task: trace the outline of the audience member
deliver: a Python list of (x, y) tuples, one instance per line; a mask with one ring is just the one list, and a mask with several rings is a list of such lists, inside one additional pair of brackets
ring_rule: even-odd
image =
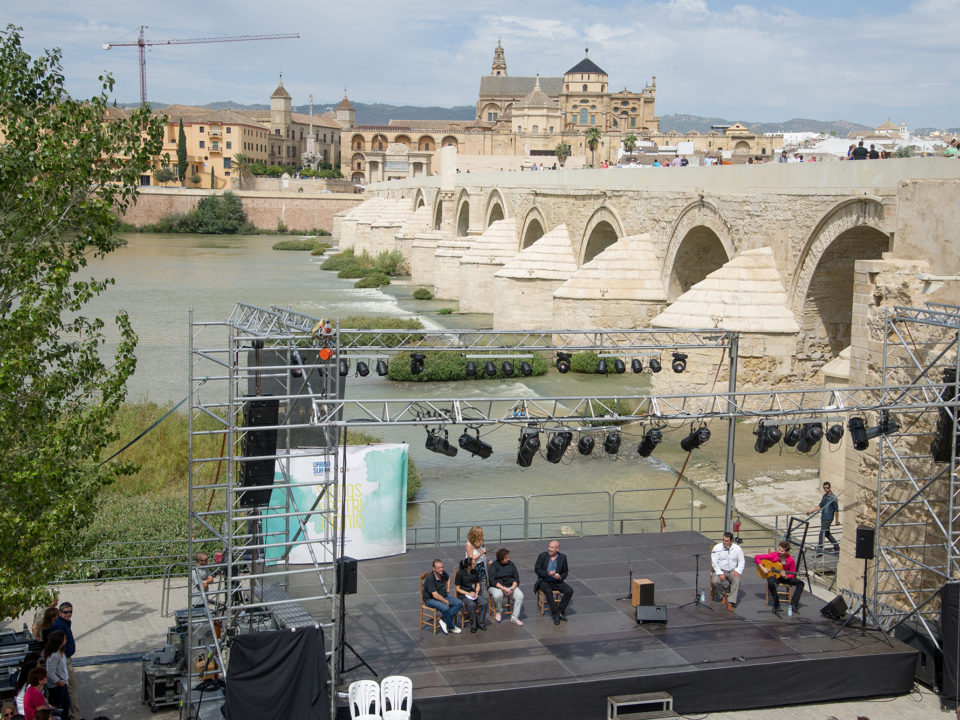
[(35, 668), (29, 672), (27, 683), (27, 687), (24, 700), (25, 716), (26, 720), (34, 720), (38, 710), (50, 707), (40, 688), (46, 681), (46, 670), (43, 668)]
[(28, 684), (27, 682), (30, 670), (43, 666), (43, 659), (40, 653), (30, 652), (20, 662), (14, 688), (16, 707), (19, 714), (24, 714), (24, 695)]
[(55, 630), (50, 633), (44, 650), (45, 664), (47, 675), (46, 685), (48, 698), (51, 706), (61, 711), (64, 718), (69, 712), (70, 707), (69, 686), (69, 677), (67, 669), (67, 662), (64, 652), (67, 640), (65, 634), (59, 630)]
[(869, 151), (864, 146), (863, 140), (859, 140), (857, 147), (852, 151), (852, 159), (857, 160), (862, 160), (867, 159), (869, 155)]
[[(45, 617), (50, 610), (54, 611), (51, 617), (50, 622), (55, 618), (57, 614), (58, 598), (54, 596), (49, 605), (36, 610), (31, 628), (31, 633), (36, 641), (45, 642), (45, 637), (41, 637), (41, 632), (44, 622)], [(49, 629), (49, 622), (45, 625)]]
[(871, 143), (868, 154), (869, 159), (880, 159), (880, 154), (873, 143), (872, 145)]
[(51, 626), (51, 630), (64, 630), (67, 639), (64, 654), (67, 660), (67, 666), (69, 678), (69, 691), (71, 703), (69, 710), (69, 717), (73, 720), (79, 720), (80, 713), (77, 701), (78, 696), (76, 678), (73, 667), (72, 658), (76, 651), (76, 646), (72, 628), (73, 606), (71, 602), (62, 602), (59, 606), (59, 616)]
[(59, 616), (59, 610), (55, 605), (44, 609), (39, 621), (35, 626), (37, 632), (33, 635), (40, 643), (45, 644), (53, 623)]
[(0, 710), (0, 714), (3, 720), (10, 720), (17, 712), (16, 703), (12, 700), (5, 700), (2, 705), (2, 710)]

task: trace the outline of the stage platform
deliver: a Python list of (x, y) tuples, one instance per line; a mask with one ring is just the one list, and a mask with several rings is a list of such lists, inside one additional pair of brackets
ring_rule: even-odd
[[(831, 637), (840, 624), (823, 618), (819, 611), (825, 603), (806, 592), (798, 615), (777, 617), (765, 605), (765, 587), (748, 556), (738, 605), (732, 613), (709, 598), (709, 550), (714, 540), (694, 532), (560, 539), (561, 551), (568, 556), (570, 572), (567, 581), (575, 591), (568, 613), (569, 621), (556, 626), (549, 615), (538, 617), (533, 590), (535, 559), (548, 542), (509, 543), (511, 558), (520, 570), (524, 598), (523, 626), (491, 622), (485, 632), (442, 635), (419, 627), (419, 574), (428, 570), (434, 557), (441, 557), (449, 573), (463, 555), (463, 546), (411, 550), (404, 555), (359, 562), (358, 594), (347, 597), (346, 639), (381, 676), (399, 674), (413, 679), (415, 717), (433, 720), (468, 713), (480, 717), (605, 719), (607, 696), (658, 691), (672, 693), (676, 712), (687, 714), (904, 694), (912, 688), (916, 651), (895, 640), (892, 649), (878, 632), (847, 627), (835, 640)], [(654, 580), (656, 603), (667, 605), (668, 623), (637, 625), (630, 600), (616, 600), (628, 592), (630, 570), (634, 576)], [(707, 607), (684, 605), (695, 599), (695, 553), (700, 553), (700, 586), (707, 589)], [(348, 672), (345, 681), (372, 677), (364, 667)], [(347, 650), (346, 666), (354, 663)], [(498, 547), (489, 544), (491, 557)]]

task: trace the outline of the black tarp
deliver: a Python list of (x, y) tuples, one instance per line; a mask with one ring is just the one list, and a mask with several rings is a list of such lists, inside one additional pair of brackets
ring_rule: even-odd
[(943, 681), (940, 695), (942, 708), (956, 708), (960, 691), (960, 673), (958, 673), (958, 662), (960, 662), (960, 626), (958, 622), (958, 610), (960, 610), (960, 582), (948, 582), (941, 590), (941, 643), (943, 658)]
[(300, 720), (330, 720), (330, 706), (327, 686), (328, 678), (323, 635), (319, 628), (239, 634), (232, 643), (226, 684), (226, 719), (231, 720), (245, 720), (249, 718), (288, 718)]

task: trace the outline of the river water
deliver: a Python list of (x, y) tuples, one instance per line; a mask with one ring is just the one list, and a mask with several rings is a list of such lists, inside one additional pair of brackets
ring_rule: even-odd
[[(113, 276), (117, 283), (90, 305), (89, 311), (109, 321), (120, 307), (126, 309), (139, 336), (137, 371), (129, 383), (129, 398), (175, 403), (188, 394), (188, 309), (193, 308), (195, 321), (226, 320), (237, 301), (262, 306), (279, 305), (324, 318), (364, 315), (406, 317), (421, 313), (428, 325), (467, 328), (490, 327), (491, 315), (437, 315), (437, 309), (451, 306), (450, 301), (413, 301), (412, 286), (398, 283), (382, 290), (353, 288), (353, 282), (319, 269), (320, 259), (306, 253), (272, 251), (276, 237), (131, 234), (127, 246), (89, 265), (95, 277)], [(615, 492), (618, 515), (649, 517), (644, 523), (626, 523), (627, 531), (657, 530), (656, 518), (669, 497), (666, 488), (672, 487), (686, 455), (678, 446), (686, 428), (669, 433), (649, 460), (635, 454), (641, 428), (624, 427), (621, 454), (615, 459), (598, 449), (587, 459), (570, 450), (561, 465), (553, 465), (538, 457), (529, 469), (516, 465), (517, 429), (504, 426), (485, 432), (484, 439), (495, 448), (492, 457), (483, 460), (461, 453), (453, 459), (424, 450), (424, 430), (382, 427), (374, 430), (388, 442), (406, 442), (423, 475), (423, 489), (409, 509), (409, 524), (430, 524), (438, 502), (443, 501), (443, 524), (481, 518), (489, 538), (518, 533), (523, 503), (515, 496), (572, 493), (558, 498), (530, 500), (531, 521), (544, 523), (544, 533), (555, 534), (565, 524), (579, 532), (578, 520), (592, 533), (603, 530), (611, 493)], [(553, 371), (542, 377), (495, 383), (419, 383), (411, 388), (375, 376), (348, 378), (347, 398), (573, 396), (642, 394), (647, 391), (646, 375), (560, 375)], [(795, 455), (755, 455), (749, 428), (737, 433), (736, 449), (738, 473), (743, 469), (746, 483), (802, 477), (816, 497), (815, 458)], [(714, 423), (712, 440), (692, 455), (686, 474), (715, 482), (724, 475), (726, 424)], [(722, 515), (722, 503), (684, 480), (670, 504), (671, 512), (698, 519)], [(689, 528), (689, 521), (671, 520), (671, 529)], [(450, 440), (454, 445), (463, 427), (450, 427)], [(459, 500), (490, 496), (515, 498), (504, 500)]]

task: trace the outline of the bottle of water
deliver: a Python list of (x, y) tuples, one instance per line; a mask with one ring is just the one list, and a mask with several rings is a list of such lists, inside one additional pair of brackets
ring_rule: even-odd
[(792, 617), (793, 615), (793, 609), (791, 604), (788, 604), (787, 613), (788, 617)]
[(705, 590), (701, 589), (699, 594), (700, 602), (705, 602)]

